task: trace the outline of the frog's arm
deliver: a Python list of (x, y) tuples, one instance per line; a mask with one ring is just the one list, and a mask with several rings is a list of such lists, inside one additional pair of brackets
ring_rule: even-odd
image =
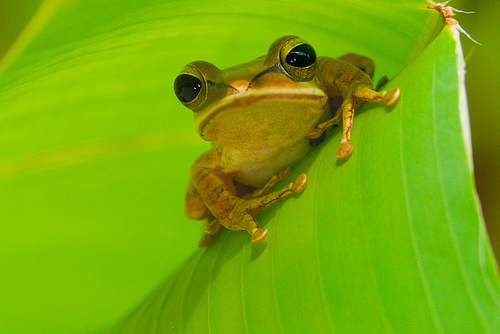
[(388, 105), (392, 105), (396, 103), (400, 94), (399, 88), (395, 88), (389, 91), (385, 91), (377, 92), (372, 89), (372, 83), (369, 76), (351, 64), (342, 60), (325, 57), (318, 58), (318, 73), (322, 74), (321, 79), (324, 89), (328, 96), (333, 98), (338, 97), (342, 97), (342, 104), (334, 117), (326, 122), (318, 124), (309, 134), (308, 138), (313, 139), (318, 138), (326, 129), (335, 124), (339, 124), (342, 118), (343, 129), (342, 136), (340, 141), (341, 145), (335, 154), (339, 158), (344, 158), (350, 155), (352, 151), (352, 144), (350, 140), (353, 125), (354, 111), (365, 101), (369, 101), (378, 102), (383, 101)]

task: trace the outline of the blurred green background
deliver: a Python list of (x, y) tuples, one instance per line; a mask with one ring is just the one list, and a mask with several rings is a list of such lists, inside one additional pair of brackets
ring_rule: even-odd
[[(475, 173), (478, 193), (481, 200), (485, 219), (497, 259), (500, 258), (500, 134), (498, 128), (500, 121), (500, 102), (497, 90), (500, 86), (500, 66), (498, 60), (500, 45), (498, 37), (500, 30), (498, 23), (500, 19), (500, 2), (491, 0), (487, 1), (455, 0), (448, 5), (468, 11), (475, 11), (474, 15), (460, 14), (456, 16), (462, 27), (483, 45), (478, 46), (463, 36), (462, 41), (467, 63), (467, 71), (466, 82), (469, 104), (474, 156)], [(18, 1), (0, 0), (0, 58), (5, 53), (39, 6), (42, 0), (26, 0)]]
[[(455, 0), (449, 5), (466, 10), (473, 10), (477, 14), (470, 15), (460, 14), (456, 17), (464, 28), (476, 39), (481, 42), (484, 46), (477, 46), (466, 38), (462, 38), (465, 54), (467, 58), (467, 84), (473, 141), (474, 153), (474, 160), (478, 191), (483, 205), (485, 218), (498, 259), (500, 252), (500, 234), (499, 227), (500, 210), (498, 206), (500, 194), (498, 185), (500, 181), (497, 171), (500, 170), (500, 142), (497, 127), (500, 118), (499, 109), (500, 104), (493, 89), (498, 87), (500, 68), (495, 57), (500, 52), (496, 34), (499, 29), (496, 22), (500, 13), (500, 3), (495, 1), (479, 1), (481, 2)], [(6, 1), (0, 0), (0, 57), (5, 53), (35, 12), (42, 1), (38, 0)], [(116, 272), (120, 262), (125, 260), (117, 258), (116, 268), (108, 268), (102, 271), (102, 278), (106, 275), (113, 275), (120, 276)], [(142, 276), (151, 276), (164, 277), (158, 268), (155, 273), (143, 272)], [(75, 267), (74, 272), (78, 275), (90, 275), (84, 269)], [(131, 286), (140, 278), (134, 277), (127, 277), (128, 282)], [(102, 243), (106, 242), (104, 235), (109, 232), (103, 226), (102, 237)], [(139, 175), (131, 175), (139, 182), (143, 182)], [(54, 277), (63, 277), (64, 273), (55, 272)], [(27, 266), (35, 267), (40, 264), (28, 262)], [(36, 278), (27, 277), (24, 279), (36, 282)], [(80, 233), (77, 225), (72, 233)], [(29, 255), (30, 248), (23, 251)], [(79, 254), (69, 254), (70, 257), (74, 255), (78, 258)], [(65, 283), (65, 279), (60, 279), (61, 284)], [(33, 296), (34, 300), (43, 296)], [(198, 225), (194, 223), (194, 231)], [(97, 266), (96, 270), (104, 269)], [(96, 174), (96, 180), (101, 179)], [(40, 305), (46, 305), (40, 300)], [(116, 301), (120, 302), (118, 295)], [(81, 291), (86, 291), (84, 286)], [(126, 201), (117, 200), (121, 203)], [(77, 284), (76, 280), (71, 283)], [(186, 122), (192, 121), (188, 118)]]
[(500, 106), (499, 95), (497, 90), (500, 86), (500, 67), (497, 56), (500, 52), (500, 44), (498, 36), (500, 29), (498, 22), (500, 18), (500, 2), (492, 0), (481, 1), (463, 0), (457, 0), (450, 3), (453, 7), (476, 12), (472, 14), (458, 14), (456, 17), (464, 29), (483, 45), (477, 46), (466, 38), (462, 38), (467, 64), (466, 82), (470, 113), (474, 160), (476, 183), (485, 219), (497, 260), (500, 258), (500, 135), (499, 129), (500, 119)]

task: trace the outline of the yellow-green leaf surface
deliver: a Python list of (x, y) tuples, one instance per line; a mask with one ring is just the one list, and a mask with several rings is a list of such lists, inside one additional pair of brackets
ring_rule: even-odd
[[(462, 55), (457, 33), (445, 26), (438, 11), (424, 9), (425, 1), (275, 1), (219, 2), (134, 0), (128, 1), (46, 1), (0, 64), (0, 245), (1, 283), (0, 328), (7, 333), (93, 333), (106, 331), (138, 303), (139, 307), (116, 327), (115, 332), (182, 332), (187, 333), (288, 332), (500, 332), (499, 289), (498, 278), (476, 197), (472, 175)], [(375, 81), (384, 74), (392, 79), (386, 88), (399, 87), (403, 96), (394, 108), (365, 104), (355, 118), (353, 156), (342, 162), (334, 157), (339, 137), (338, 130), (294, 168), (294, 175), (305, 172), (309, 178), (307, 191), (265, 210), (256, 217), (270, 232), (264, 244), (251, 245), (248, 233), (222, 231), (208, 249), (196, 249), (200, 223), (184, 218), (183, 201), (190, 163), (209, 146), (195, 136), (191, 112), (176, 100), (171, 87), (177, 72), (189, 61), (204, 59), (223, 68), (261, 56), (278, 36), (295, 33), (312, 43), (318, 55), (338, 56), (351, 51), (371, 57), (377, 64)]]

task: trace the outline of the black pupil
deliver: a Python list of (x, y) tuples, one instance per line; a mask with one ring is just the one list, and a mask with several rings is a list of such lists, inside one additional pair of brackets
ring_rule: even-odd
[(316, 55), (314, 49), (310, 45), (306, 44), (302, 44), (295, 47), (290, 51), (286, 57), (286, 62), (290, 65), (296, 67), (306, 67), (312, 65), (316, 60)]
[(201, 81), (197, 78), (191, 75), (185, 74), (181, 74), (175, 79), (174, 86), (175, 93), (177, 97), (181, 102), (186, 103), (193, 101), (198, 95), (201, 89), (202, 85)]

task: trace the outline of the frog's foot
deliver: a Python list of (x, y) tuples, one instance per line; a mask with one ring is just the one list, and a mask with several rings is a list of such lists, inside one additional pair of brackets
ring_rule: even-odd
[(213, 237), (213, 235), (217, 233), (218, 232), (220, 228), (220, 224), (218, 220), (217, 219), (213, 219), (208, 221), (202, 226), (202, 237), (199, 242), (198, 245), (200, 247), (206, 247), (210, 245), (212, 241)]
[(355, 110), (362, 102), (367, 101), (377, 102), (384, 101), (387, 106), (394, 105), (398, 100), (400, 95), (400, 91), (397, 87), (389, 91), (384, 91), (378, 92), (366, 87), (361, 86), (356, 88), (353, 94), (344, 99), (341, 107), (341, 111), (343, 122), (343, 130), (339, 148), (336, 153), (337, 158), (345, 158), (351, 154), (353, 146), (350, 140), (352, 131), (354, 114)]
[(227, 226), (223, 224), (226, 227), (233, 230), (247, 230), (252, 236), (251, 242), (258, 243), (264, 240), (267, 235), (267, 229), (262, 229), (253, 217), (261, 210), (292, 193), (300, 193), (305, 189), (307, 182), (307, 178), (305, 174), (299, 175), (295, 181), (289, 184), (280, 190), (274, 192), (268, 193), (268, 189), (285, 175), (289, 175), (289, 170), (286, 169), (276, 176), (277, 180), (273, 178), (266, 185), (262, 190), (261, 196), (248, 199), (241, 199), (241, 202), (236, 205), (230, 214), (230, 219), (231, 223)]

